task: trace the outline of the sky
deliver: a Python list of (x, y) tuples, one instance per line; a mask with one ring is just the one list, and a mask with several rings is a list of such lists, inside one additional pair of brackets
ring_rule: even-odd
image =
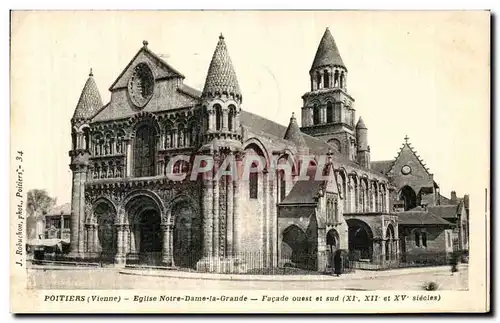
[(110, 97), (109, 87), (141, 47), (143, 40), (148, 40), (149, 48), (186, 76), (185, 83), (201, 90), (219, 34), (223, 33), (243, 95), (242, 108), (287, 125), (293, 111), (300, 120), (301, 96), (309, 90), (309, 71), (318, 45), (326, 27), (330, 29), (349, 72), (347, 80), (348, 91), (355, 99), (356, 116), (361, 116), (368, 127), (372, 161), (394, 159), (407, 135), (412, 145), (430, 169), (446, 197), (454, 189), (458, 195), (471, 194), (471, 203), (481, 203), (489, 179), (490, 39), (489, 12), (375, 12), (365, 11), (229, 12), (108, 11), (84, 12), (57, 11), (53, 12), (14, 12), (12, 16), (11, 40), (11, 152), (24, 151), (25, 189), (38, 188), (45, 189), (61, 203), (69, 202), (71, 195), (71, 177), (69, 152), (71, 141), (70, 120), (91, 67), (104, 102), (108, 102)]

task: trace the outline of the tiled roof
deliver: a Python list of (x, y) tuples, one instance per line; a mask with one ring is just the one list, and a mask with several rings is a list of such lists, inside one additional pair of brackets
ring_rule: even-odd
[(327, 28), (324, 33), (319, 45), (312, 65), (311, 70), (325, 66), (338, 66), (345, 67), (334, 39), (328, 28)]
[(202, 95), (213, 95), (225, 93), (241, 98), (241, 92), (233, 66), (223, 36), (221, 35), (218, 42), (211, 61), (208, 71)]
[(301, 131), (298, 125), (294, 114), (292, 112), (292, 117), (290, 118), (290, 122), (288, 127), (285, 132), (284, 139), (288, 140), (292, 142), (298, 147), (304, 147), (307, 145), (306, 144)]
[(457, 217), (458, 205), (440, 205), (438, 206), (428, 206), (428, 208), (429, 212), (433, 214), (442, 218), (455, 218)]
[(180, 91), (194, 98), (200, 98), (202, 93), (202, 92), (196, 89), (185, 84), (183, 84), (177, 89)]
[[(240, 119), (240, 123), (245, 127), (250, 128), (253, 132), (272, 136), (277, 141), (281, 140), (285, 143), (289, 142), (281, 138), (283, 138), (287, 128), (283, 125), (256, 114), (254, 114), (245, 110), (241, 110)], [(306, 134), (302, 132), (302, 136), (310, 152), (308, 153), (318, 155), (326, 154), (333, 148), (324, 141), (318, 138)], [(364, 168), (358, 164), (335, 152), (332, 157), (334, 163), (340, 163), (345, 165), (349, 165), (359, 170), (362, 170), (368, 173), (375, 173), (379, 174), (379, 172)]]
[(59, 205), (52, 208), (47, 212), (47, 215), (60, 215), (62, 214), (67, 215), (71, 214), (71, 203), (64, 203), (66, 204)]
[(398, 213), (398, 220), (400, 225), (407, 225), (422, 226), (429, 225), (450, 226), (454, 225), (448, 221), (444, 220), (444, 219), (426, 211), (414, 210), (412, 210)]
[(373, 161), (370, 163), (371, 167), (371, 169), (377, 172), (379, 172), (385, 175), (390, 169), (392, 165), (393, 161), (391, 160), (387, 160), (383, 161)]
[(98, 110), (102, 108), (103, 104), (99, 91), (93, 77), (92, 71), (91, 71), (82, 91), (74, 113), (72, 120), (84, 119), (88, 119), (92, 117)]
[(367, 129), (367, 128), (362, 118), (363, 117), (360, 117), (356, 125), (356, 129)]
[(280, 204), (284, 205), (289, 204), (308, 204), (316, 202), (315, 198), (317, 195), (321, 186), (324, 181), (308, 180), (310, 181), (297, 181), (289, 193), (285, 198)]

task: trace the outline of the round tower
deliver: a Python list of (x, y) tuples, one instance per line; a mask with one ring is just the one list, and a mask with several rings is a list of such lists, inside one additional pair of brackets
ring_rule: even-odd
[(370, 148), (368, 144), (368, 130), (361, 116), (356, 126), (356, 130), (357, 152), (357, 160), (360, 165), (366, 168), (370, 168)]
[(335, 41), (331, 33), (327, 27), (318, 47), (311, 69), (309, 73), (311, 82), (311, 91), (314, 91), (326, 88), (335, 88), (346, 89), (347, 69), (342, 59)]
[(218, 147), (226, 147), (231, 149), (241, 146), (240, 115), (242, 96), (236, 75), (227, 48), (224, 38), (221, 33), (213, 55), (208, 71), (202, 95), (202, 109), (203, 123), (202, 128), (203, 138), (202, 143), (206, 148), (215, 146)]
[(84, 239), (85, 201), (85, 184), (88, 176), (90, 151), (90, 138), (89, 123), (91, 119), (99, 110), (102, 106), (102, 100), (93, 76), (92, 70), (90, 70), (89, 76), (84, 86), (71, 121), (72, 146), (69, 155), (71, 159), (70, 167), (72, 174), (71, 222), (70, 255), (77, 258), (84, 257)]

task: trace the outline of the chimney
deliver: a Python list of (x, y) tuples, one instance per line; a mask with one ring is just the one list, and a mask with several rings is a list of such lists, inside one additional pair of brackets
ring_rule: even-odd
[(456, 191), (451, 191), (451, 202), (454, 204), (456, 204), (457, 200), (457, 196)]

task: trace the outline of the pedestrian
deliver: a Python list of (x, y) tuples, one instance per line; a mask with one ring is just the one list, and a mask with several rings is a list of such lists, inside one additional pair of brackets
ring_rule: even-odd
[(451, 256), (451, 275), (454, 275), (455, 272), (458, 272), (458, 256), (456, 252), (453, 252)]
[(341, 252), (342, 251), (338, 250), (335, 252), (334, 259), (334, 271), (337, 277), (338, 277), (341, 275), (342, 271), (342, 261)]

